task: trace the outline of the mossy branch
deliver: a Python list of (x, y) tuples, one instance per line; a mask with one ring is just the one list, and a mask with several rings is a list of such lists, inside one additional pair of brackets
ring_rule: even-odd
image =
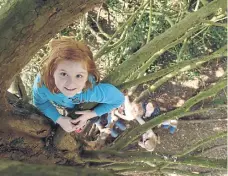
[[(107, 54), (112, 51), (117, 49), (124, 45), (128, 40), (129, 39), (134, 35), (135, 30), (139, 24), (139, 23), (141, 20), (143, 16), (148, 3), (147, 3), (143, 5), (144, 9), (143, 9), (138, 21), (138, 22), (135, 27), (133, 31), (130, 35), (128, 34), (127, 34), (129, 26), (134, 22), (134, 19), (132, 19), (132, 20), (128, 22), (128, 21), (124, 24), (122, 24), (126, 27), (123, 30), (123, 31), (120, 37), (114, 44), (110, 45), (109, 44), (103, 52), (102, 55)], [(125, 36), (128, 35), (128, 37)]]
[(96, 176), (106, 176), (117, 175), (106, 171), (101, 171), (97, 169), (86, 168), (82, 168), (79, 166), (70, 167), (68, 166), (45, 165), (31, 164), (26, 164), (21, 162), (6, 160), (1, 159), (0, 162), (0, 175), (9, 176), (13, 176), (18, 175), (23, 176), (28, 175), (41, 176), (39, 175), (48, 176), (60, 176), (64, 175), (71, 176), (87, 176), (91, 175)]
[[(123, 83), (117, 86), (118, 88), (122, 89), (126, 89), (136, 85), (142, 84), (142, 83), (150, 81), (155, 80), (160, 77), (162, 77), (166, 75), (171, 72), (176, 71), (174, 70), (179, 70), (184, 67), (198, 61), (202, 58), (206, 57), (208, 56), (202, 56), (200, 57), (194, 58), (190, 60), (184, 61), (177, 64), (164, 69), (160, 70), (155, 73), (152, 73), (147, 75), (131, 81)], [(216, 55), (216, 57), (219, 57), (219, 55)], [(226, 53), (223, 54), (226, 55)]]
[(201, 20), (212, 14), (217, 11), (217, 9), (224, 7), (226, 5), (226, 1), (224, 0), (216, 0), (218, 1), (214, 1), (203, 7), (196, 12), (192, 13), (188, 15), (182, 20), (167, 30), (162, 34), (155, 38), (147, 44), (143, 46), (140, 50), (133, 54), (131, 58), (124, 62), (103, 80), (107, 81), (115, 85), (125, 81), (126, 77), (134, 70), (140, 65), (142, 65), (150, 56), (159, 51), (167, 45), (167, 43), (171, 43), (179, 38), (185, 34), (189, 29), (198, 24), (201, 23)]
[(216, 26), (227, 28), (228, 28), (227, 23), (218, 23), (208, 20), (202, 20), (202, 24), (203, 23), (211, 25)]
[[(221, 78), (217, 83), (207, 90), (206, 91), (202, 91), (195, 96), (189, 99), (183, 106), (183, 107), (185, 110), (185, 112), (190, 110), (191, 107), (202, 100), (206, 98), (215, 96), (220, 90), (224, 89), (227, 85), (227, 78)], [(225, 74), (226, 76), (226, 73)]]
[(182, 152), (181, 154), (175, 155), (175, 157), (182, 157), (192, 152), (198, 148), (217, 139), (220, 138), (227, 137), (227, 132), (221, 132), (217, 134), (209, 137), (209, 138), (204, 139), (200, 141), (195, 144), (194, 144), (187, 150)]
[(118, 138), (114, 145), (110, 148), (117, 150), (119, 150), (125, 147), (135, 140), (144, 133), (148, 130), (160, 124), (164, 121), (172, 119), (177, 119), (184, 116), (190, 112), (187, 112), (191, 107), (200, 101), (211, 96), (213, 96), (215, 95), (222, 89), (226, 86), (226, 79), (221, 79), (220, 81), (207, 90), (201, 92), (192, 98), (185, 102), (185, 104), (181, 107), (175, 110), (169, 112), (165, 114), (163, 114), (152, 119), (146, 123), (133, 129), (130, 131), (125, 133), (125, 135), (120, 138)]
[(184, 54), (186, 50), (188, 44), (188, 40), (189, 39), (185, 38), (179, 53), (178, 54), (177, 58), (177, 62), (180, 62), (182, 57), (183, 57)]
[(141, 77), (150, 66), (151, 65), (155, 62), (157, 58), (163, 54), (164, 52), (180, 43), (184, 40), (189, 37), (195, 32), (199, 30), (202, 26), (197, 26), (193, 28), (186, 32), (187, 33), (183, 35), (183, 36), (179, 38), (175, 41), (167, 45), (163, 48), (161, 49), (150, 57), (143, 65), (132, 74), (128, 80), (133, 80), (133, 79)]
[(142, 162), (148, 162), (155, 163), (160, 162), (172, 164), (177, 164), (195, 166), (210, 168), (225, 170), (226, 168), (226, 160), (220, 159), (210, 159), (202, 157), (191, 157), (169, 158), (165, 158), (162, 156), (155, 155), (150, 152), (121, 152), (102, 150), (104, 151), (84, 151), (83, 156), (84, 160), (87, 161), (96, 161), (105, 162), (109, 161), (115, 163), (129, 163), (127, 164), (133, 163), (133, 164), (137, 162), (141, 163)]
[(106, 169), (110, 169), (115, 170), (113, 171), (120, 173), (118, 172), (133, 171), (146, 171), (151, 170), (151, 167), (144, 164), (145, 163), (134, 162), (136, 163), (130, 162), (132, 163), (114, 163), (103, 165), (102, 164), (102, 168)]
[(134, 101), (139, 102), (146, 97), (150, 95), (150, 93), (154, 91), (160, 86), (164, 83), (171, 79), (172, 78), (179, 74), (196, 68), (197, 67), (201, 66), (204, 63), (213, 59), (225, 56), (227, 56), (226, 47), (228, 46), (226, 45), (220, 49), (213, 54), (208, 56), (202, 56), (193, 60), (189, 60), (189, 64), (182, 67), (183, 68), (178, 68), (168, 74), (164, 76), (153, 84), (153, 85), (149, 87), (150, 88), (146, 90), (141, 93), (139, 97)]
[(172, 173), (183, 176), (199, 176), (199, 174), (198, 173), (194, 173), (189, 171), (180, 170), (176, 169), (171, 169), (165, 168), (167, 169), (162, 169), (161, 172), (164, 173), (171, 174)]
[(151, 0), (150, 1), (150, 7), (149, 20), (149, 27), (147, 37), (147, 42), (146, 42), (147, 44), (150, 40), (151, 31), (152, 23), (152, 5), (153, 1)]
[[(220, 138), (227, 136), (227, 133), (226, 132), (223, 132), (219, 133), (206, 139), (204, 139), (200, 141), (195, 144), (192, 145), (188, 150), (184, 151), (180, 154), (172, 156), (175, 158), (178, 157), (184, 157), (191, 152), (192, 152), (198, 148), (204, 145), (217, 139)], [(159, 170), (166, 170), (163, 168), (167, 168), (169, 165), (169, 163), (163, 163), (163, 164), (159, 166)]]

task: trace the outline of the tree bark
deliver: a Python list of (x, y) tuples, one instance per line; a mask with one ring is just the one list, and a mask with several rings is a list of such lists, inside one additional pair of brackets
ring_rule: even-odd
[(1, 120), (0, 126), (0, 130), (5, 132), (6, 131), (11, 132), (13, 131), (17, 133), (24, 133), (30, 136), (41, 138), (45, 137), (50, 133), (51, 129), (51, 121), (47, 118), (42, 115), (35, 107), (30, 104), (19, 99), (14, 95), (8, 92), (7, 93), (7, 98), (9, 103), (12, 107), (11, 111), (7, 112), (3, 110), (0, 116)]
[(33, 175), (34, 176), (41, 176), (39, 175), (46, 176), (60, 176), (64, 175), (71, 176), (87, 176), (91, 175), (96, 176), (110, 176), (115, 175), (111, 173), (106, 171), (102, 171), (95, 169), (76, 167), (72, 167), (49, 165), (37, 165), (27, 164), (15, 161), (1, 160), (0, 161), (0, 175), (9, 176), (16, 176), (20, 175), (27, 176)]

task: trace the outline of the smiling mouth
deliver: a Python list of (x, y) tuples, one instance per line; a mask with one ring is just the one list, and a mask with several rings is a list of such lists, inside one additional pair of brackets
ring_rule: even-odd
[(78, 88), (70, 89), (69, 89), (65, 87), (64, 88), (69, 91), (73, 91), (77, 89)]

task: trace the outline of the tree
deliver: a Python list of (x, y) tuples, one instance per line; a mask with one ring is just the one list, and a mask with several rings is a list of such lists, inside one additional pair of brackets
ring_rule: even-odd
[[(24, 133), (29, 135), (28, 139), (40, 144), (40, 150), (43, 146), (40, 143), (40, 138), (45, 138), (50, 133), (51, 127), (50, 122), (45, 118), (32, 106), (24, 102), (19, 101), (11, 94), (6, 92), (15, 75), (27, 64), (32, 55), (58, 32), (69, 24), (81, 14), (82, 14), (101, 2), (101, 0), (91, 1), (76, 1), (71, 0), (65, 1), (60, 0), (56, 1), (37, 1), (33, 0), (29, 1), (24, 0), (9, 2), (0, 12), (1, 16), (0, 23), (0, 73), (1, 77), (0, 86), (0, 99), (1, 121), (0, 128), (4, 135), (19, 136)], [(62, 152), (60, 155), (78, 162), (84, 165), (87, 161), (97, 163), (95, 166), (107, 167), (107, 169), (128, 170), (135, 168), (139, 170), (143, 167), (144, 171), (152, 171), (151, 167), (144, 163), (139, 163), (142, 159), (149, 163), (153, 161), (154, 159), (162, 164), (159, 168), (164, 168), (169, 164), (173, 164), (177, 162), (181, 164), (195, 165), (199, 165), (203, 167), (210, 167), (214, 168), (225, 169), (226, 165), (224, 160), (209, 160), (204, 158), (186, 157), (186, 154), (204, 144), (204, 140), (179, 156), (178, 160), (174, 161), (170, 158), (167, 160), (145, 152), (140, 153), (124, 152), (117, 152), (130, 143), (152, 126), (156, 126), (164, 120), (171, 119), (175, 116), (179, 118), (187, 114), (204, 112), (206, 109), (194, 112), (188, 110), (199, 101), (215, 94), (227, 85), (224, 78), (214, 86), (190, 99), (186, 102), (184, 106), (152, 120), (147, 123), (128, 132), (111, 147), (112, 150), (104, 151), (84, 151), (74, 154), (80, 148), (75, 142), (69, 139), (74, 139), (74, 136), (63, 133), (60, 128), (56, 131), (55, 143), (58, 149), (63, 151), (67, 149), (67, 153)], [(201, 24), (203, 20), (212, 15), (220, 8), (224, 8), (226, 3), (225, 0), (218, 0), (210, 3), (199, 9), (197, 12), (191, 13), (178, 23), (174, 25), (162, 34), (156, 37), (141, 48), (128, 60), (119, 65), (111, 74), (103, 80), (119, 86), (121, 88), (127, 88), (151, 80), (161, 78), (137, 99), (139, 100), (149, 92), (154, 90), (159, 86), (171, 78), (184, 71), (195, 68), (212, 59), (226, 55), (226, 46), (221, 49), (209, 56), (195, 58), (195, 60), (181, 62), (175, 66), (164, 69), (155, 74), (137, 78), (129, 72), (134, 69), (136, 73), (140, 73), (148, 67), (147, 62), (153, 63), (158, 56), (171, 47), (181, 42), (187, 37), (198, 30), (197, 25)], [(117, 34), (114, 34), (112, 38), (106, 43), (96, 55), (97, 59), (110, 49), (109, 45), (112, 40)], [(209, 141), (225, 136), (226, 134), (223, 133), (206, 140)], [(129, 156), (137, 162), (129, 164)], [(121, 85), (129, 76), (133, 76), (130, 80)], [(129, 139), (126, 137), (130, 134), (133, 138)], [(111, 163), (111, 164), (104, 166), (104, 163)], [(108, 159), (112, 155), (112, 160)], [(132, 22), (129, 19), (128, 23)]]
[[(43, 45), (49, 40), (61, 29), (62, 29), (74, 19), (76, 19), (83, 13), (102, 2), (98, 0), (94, 1), (31, 1), (21, 1), (9, 1), (1, 10), (1, 20), (0, 24), (1, 32), (1, 40), (0, 44), (1, 52), (1, 57), (0, 61), (1, 65), (0, 71), (2, 75), (0, 85), (1, 88), (0, 93), (0, 105), (2, 113), (2, 120), (1, 127), (2, 129), (6, 128), (10, 128), (10, 123), (11, 125), (17, 120), (26, 118), (15, 113), (16, 110), (9, 107), (6, 98), (6, 91), (9, 87), (14, 76), (21, 71), (21, 70), (28, 62), (32, 55)], [(31, 130), (36, 134), (38, 126), (34, 127), (35, 131)], [(14, 131), (17, 128), (13, 125)], [(17, 129), (20, 131), (25, 129)], [(24, 124), (23, 126), (28, 126)]]

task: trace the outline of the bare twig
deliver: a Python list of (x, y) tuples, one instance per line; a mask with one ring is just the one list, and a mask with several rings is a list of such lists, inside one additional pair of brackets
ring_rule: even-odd
[(227, 23), (218, 23), (208, 20), (202, 20), (202, 24), (203, 23), (211, 25), (216, 26), (227, 28), (228, 28), (227, 25)]
[(133, 15), (117, 30), (106, 44), (95, 54), (94, 58), (95, 60), (101, 57), (108, 47), (111, 42), (113, 42), (113, 39), (120, 33), (125, 29), (125, 27), (132, 23), (133, 21), (136, 17), (139, 11), (145, 7), (148, 3), (148, 2), (144, 4), (139, 7), (139, 9), (137, 9)]
[(147, 38), (147, 42), (146, 42), (147, 44), (150, 40), (151, 31), (152, 23), (152, 0), (150, 0), (150, 8), (149, 21), (149, 26)]

